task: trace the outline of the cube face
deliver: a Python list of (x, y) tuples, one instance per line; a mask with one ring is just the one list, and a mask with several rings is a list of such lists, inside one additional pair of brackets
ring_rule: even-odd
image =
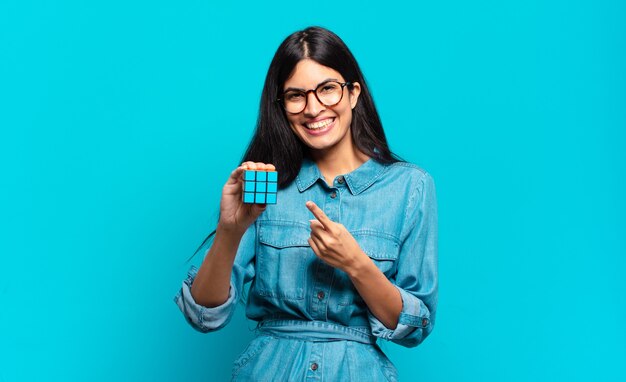
[(277, 181), (278, 179), (276, 171), (264, 171), (246, 170), (244, 174), (243, 195), (243, 202), (251, 204), (253, 203), (262, 204), (276, 204), (277, 200)]

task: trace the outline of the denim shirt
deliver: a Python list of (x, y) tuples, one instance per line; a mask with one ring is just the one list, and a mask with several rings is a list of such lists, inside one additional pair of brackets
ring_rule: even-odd
[[(407, 347), (417, 346), (432, 332), (435, 321), (438, 287), (437, 264), (437, 210), (433, 178), (418, 166), (405, 162), (382, 164), (371, 158), (352, 172), (335, 178), (332, 185), (328, 185), (314, 162), (305, 159), (296, 180), (278, 192), (278, 205), (269, 205), (241, 239), (232, 270), (228, 300), (220, 306), (208, 308), (195, 303), (190, 291), (197, 270), (193, 265), (174, 300), (190, 324), (202, 333), (218, 330), (229, 322), (246, 284), (251, 282), (246, 304), (247, 318), (260, 322), (256, 328), (321, 338), (347, 339), (373, 344), (379, 337)], [(343, 224), (354, 237), (363, 251), (399, 291), (402, 301), (402, 308), (396, 328), (388, 328), (372, 314), (345, 272), (327, 265), (315, 255), (307, 240), (310, 235), (309, 220), (315, 218), (304, 204), (309, 200), (315, 202), (331, 220)]]

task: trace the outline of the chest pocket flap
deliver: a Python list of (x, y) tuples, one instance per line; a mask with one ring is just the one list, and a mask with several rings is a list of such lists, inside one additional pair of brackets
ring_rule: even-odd
[(399, 242), (393, 237), (386, 234), (368, 231), (354, 231), (352, 233), (355, 238), (362, 249), (370, 258), (377, 260), (390, 260), (392, 261), (397, 259), (399, 254)]
[(259, 229), (259, 242), (266, 245), (276, 248), (299, 247), (309, 247), (308, 240), (310, 236), (310, 230), (307, 224), (291, 221), (261, 221)]

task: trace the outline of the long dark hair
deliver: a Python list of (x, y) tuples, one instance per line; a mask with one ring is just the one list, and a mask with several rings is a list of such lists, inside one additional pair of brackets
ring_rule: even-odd
[[(308, 156), (307, 149), (291, 129), (282, 106), (277, 100), (281, 96), (284, 83), (288, 79), (298, 62), (304, 59), (310, 59), (322, 65), (333, 69), (340, 73), (346, 82), (358, 82), (361, 87), (359, 99), (352, 112), (351, 132), (353, 142), (362, 153), (383, 163), (392, 163), (402, 160), (390, 151), (381, 122), (368, 86), (356, 60), (344, 42), (335, 33), (320, 27), (309, 27), (290, 35), (281, 43), (270, 64), (263, 88), (255, 132), (241, 162), (249, 161), (275, 164), (279, 175), (279, 188), (283, 188), (294, 180), (300, 169), (303, 159)], [(212, 231), (193, 254), (195, 255), (216, 232)]]
[(281, 96), (283, 86), (299, 61), (309, 59), (335, 70), (341, 74), (345, 81), (352, 83), (357, 81), (361, 86), (361, 92), (357, 104), (353, 110), (351, 129), (352, 139), (358, 150), (370, 157), (384, 163), (392, 163), (400, 160), (389, 149), (382, 125), (367, 84), (356, 60), (344, 42), (335, 33), (320, 27), (308, 27), (289, 36), (281, 43), (272, 60), (267, 74), (261, 97), (259, 114), (254, 135), (241, 161), (249, 161), (275, 164), (279, 174), (279, 188), (292, 182), (299, 172), (303, 158), (307, 156), (307, 149), (291, 129), (283, 109), (277, 99)]

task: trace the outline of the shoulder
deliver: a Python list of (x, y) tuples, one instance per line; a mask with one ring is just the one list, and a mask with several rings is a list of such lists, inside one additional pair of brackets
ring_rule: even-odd
[(385, 175), (399, 179), (408, 182), (414, 183), (419, 188), (425, 184), (434, 182), (432, 175), (423, 168), (415, 164), (408, 162), (399, 161), (387, 165), (387, 170)]
[(436, 191), (434, 179), (430, 173), (418, 165), (408, 162), (400, 161), (387, 165), (387, 170), (385, 176), (393, 186), (396, 191), (403, 190), (405, 197), (404, 201), (407, 211), (424, 201), (435, 198)]

